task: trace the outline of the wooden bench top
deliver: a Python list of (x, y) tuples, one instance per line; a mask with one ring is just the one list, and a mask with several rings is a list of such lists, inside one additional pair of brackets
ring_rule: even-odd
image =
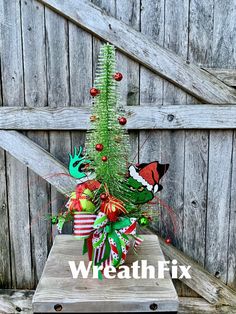
[[(36, 313), (53, 313), (57, 312), (66, 313), (127, 312), (176, 312), (178, 308), (178, 298), (171, 279), (167, 271), (164, 279), (117, 279), (109, 279), (105, 278), (101, 281), (92, 277), (91, 271), (88, 278), (82, 278), (81, 274), (77, 279), (73, 279), (68, 261), (75, 261), (77, 266), (80, 260), (88, 263), (88, 259), (87, 254), (83, 256), (82, 251), (83, 241), (78, 240), (71, 235), (60, 235), (56, 237), (41, 278), (33, 298), (33, 311)], [(142, 235), (144, 240), (139, 249), (138, 256), (131, 249), (128, 255), (125, 265), (130, 266), (135, 261), (147, 260), (148, 265), (154, 265), (157, 273), (158, 261), (164, 261), (164, 257), (159, 244), (158, 237), (154, 235)]]

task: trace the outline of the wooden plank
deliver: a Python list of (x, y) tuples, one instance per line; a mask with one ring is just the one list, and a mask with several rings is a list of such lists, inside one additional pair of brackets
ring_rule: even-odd
[(5, 0), (1, 2), (1, 41), (2, 39), (1, 46), (5, 48), (1, 50), (1, 66), (2, 84), (2, 88), (3, 102), (4, 106), (18, 106), (20, 101), (24, 100), (23, 79), (22, 56), (22, 44), (20, 30), (19, 26), (21, 22), (20, 19), (20, 7), (19, 2), (15, 1), (10, 2)]
[(180, 300), (180, 304), (178, 312), (178, 314), (187, 314), (191, 313), (198, 314), (226, 314), (236, 314), (236, 307), (226, 306), (215, 306), (208, 303), (208, 302), (201, 298), (184, 297), (180, 297), (179, 300)]
[(34, 292), (33, 290), (17, 290), (5, 289), (7, 290), (0, 289), (0, 312), (6, 314), (19, 313), (19, 312), (23, 314), (32, 314), (32, 300)]
[[(210, 138), (209, 163), (208, 196), (207, 236), (206, 257), (206, 266), (213, 274), (217, 274), (225, 283), (229, 275), (228, 270), (228, 254), (232, 254), (236, 257), (236, 252), (229, 252), (230, 208), (231, 183), (232, 161), (232, 140), (233, 136), (232, 131), (210, 131)], [(221, 68), (226, 67), (234, 67), (236, 60), (234, 51), (236, 42), (236, 36), (234, 30), (234, 23), (226, 23), (223, 21), (234, 21), (234, 17), (236, 13), (236, 8), (228, 1), (217, 3), (213, 2), (214, 6), (214, 16), (212, 48), (212, 66)], [(217, 183), (219, 187), (223, 184), (219, 191), (216, 186)], [(221, 162), (223, 155), (225, 159)], [(217, 168), (220, 164), (220, 169)], [(233, 270), (235, 274), (236, 269)]]
[[(70, 100), (72, 106), (79, 107), (84, 104), (89, 104), (90, 100), (90, 95), (89, 91), (92, 86), (92, 36), (88, 33), (75, 25), (69, 21), (69, 55), (70, 83)], [(79, 147), (80, 145), (84, 146), (85, 138), (85, 131), (71, 131), (71, 152), (74, 146)]]
[[(180, 131), (176, 132), (164, 131), (161, 136), (161, 152), (162, 162), (171, 164), (170, 165), (167, 175), (163, 178), (163, 186), (165, 187), (161, 196), (176, 213), (176, 228), (172, 227), (174, 223), (164, 207), (162, 211), (163, 227), (162, 234), (166, 237), (170, 237), (178, 248), (182, 248), (183, 228), (182, 229), (183, 211), (183, 204), (184, 200), (183, 196), (184, 186), (184, 158), (182, 158), (184, 150), (185, 131)], [(174, 7), (170, 2), (165, 4), (165, 36), (164, 47), (187, 59), (187, 41), (188, 35), (186, 26), (188, 23), (188, 1), (177, 0)], [(178, 104), (186, 104), (186, 93), (171, 84), (167, 82), (164, 82), (163, 91), (163, 105), (168, 106), (173, 103)], [(178, 19), (179, 23), (176, 25), (175, 20)], [(173, 199), (173, 192), (175, 196)]]
[[(33, 311), (44, 313), (53, 312), (55, 304), (61, 304), (64, 313), (69, 313), (78, 311), (82, 313), (87, 312), (93, 313), (104, 312), (150, 312), (150, 305), (154, 303), (158, 306), (156, 312), (173, 312), (177, 311), (178, 305), (178, 298), (172, 283), (167, 273), (164, 279), (152, 278), (139, 278), (137, 288), (137, 279), (132, 278), (128, 279), (120, 280), (116, 278), (109, 280), (105, 278), (100, 282), (92, 277), (92, 272), (90, 272), (88, 278), (84, 279), (79, 275), (78, 279), (73, 279), (69, 268), (68, 261), (83, 261), (88, 262), (87, 255), (82, 255), (82, 250), (83, 242), (70, 235), (62, 235), (56, 237), (41, 279), (35, 293), (33, 300)], [(131, 250), (129, 255), (127, 256), (126, 265), (131, 266), (133, 262), (145, 259), (148, 265), (153, 265), (157, 272), (158, 265), (158, 261), (165, 261), (160, 248), (157, 236), (153, 235), (146, 235), (140, 248), (138, 256)]]
[[(48, 103), (50, 107), (66, 107), (70, 105), (70, 91), (69, 68), (69, 51), (68, 28), (68, 21), (45, 7), (45, 20), (47, 39), (46, 43), (47, 57), (47, 73), (48, 95)], [(71, 139), (70, 132), (66, 132), (62, 131), (58, 132), (50, 132), (50, 152), (63, 163), (67, 164), (69, 160), (68, 154), (71, 150)], [(64, 209), (66, 201), (64, 197), (53, 188), (51, 190), (51, 204), (52, 214), (56, 214), (63, 209)], [(65, 224), (64, 227), (63, 232), (71, 232), (70, 224)], [(57, 233), (56, 226), (53, 226), (53, 235)]]
[(5, 160), (5, 155), (4, 150), (0, 149), (0, 218), (1, 216), (0, 223), (0, 279), (0, 287), (9, 288), (11, 287), (11, 279), (10, 258), (10, 242), (9, 228), (8, 209), (7, 190)]
[[(117, 70), (123, 74), (123, 79), (118, 85), (118, 89), (120, 96), (120, 100), (128, 106), (133, 106), (139, 102), (140, 92), (140, 65), (135, 61), (129, 58), (121, 52), (117, 51), (116, 55), (117, 61)], [(137, 31), (139, 31), (141, 26), (140, 7), (141, 1), (132, 0), (128, 1), (124, 0), (117, 1), (115, 6), (116, 10), (114, 17), (121, 21), (125, 23)], [(138, 155), (139, 149), (138, 145), (139, 139), (139, 133), (134, 130), (129, 130), (129, 136), (131, 149), (130, 154), (130, 160), (133, 162), (138, 162)], [(110, 2), (109, 0), (107, 2), (110, 6)]]
[[(141, 32), (152, 39), (156, 44), (164, 45), (164, 28), (165, 8), (165, 4), (163, 0), (160, 0), (156, 2), (144, 0), (142, 1), (141, 14)], [(163, 90), (164, 80), (150, 70), (143, 66), (140, 66), (140, 104), (143, 113), (147, 112), (149, 115), (149, 110), (155, 110), (158, 103), (163, 104)], [(140, 131), (139, 140), (139, 162), (148, 162), (161, 159), (161, 138), (162, 132), (158, 131), (148, 130), (146, 131)], [(155, 218), (152, 225), (161, 236), (162, 232), (161, 226), (162, 216), (157, 222)], [(158, 204), (154, 207), (160, 214), (161, 208)], [(147, 111), (144, 106), (148, 103), (150, 103), (150, 107)], [(158, 107), (162, 109), (162, 105)]]
[[(55, 159), (52, 155), (23, 135), (15, 131), (0, 131), (0, 146), (9, 153), (40, 176), (55, 187), (59, 192), (65, 195), (69, 196), (74, 189), (77, 183), (76, 180), (69, 176), (67, 170), (64, 165)], [(18, 185), (23, 180), (19, 179), (19, 182), (14, 178)], [(22, 195), (21, 191), (18, 195)]]
[[(185, 133), (185, 155), (184, 153), (185, 165), (184, 194), (183, 240), (183, 251), (189, 256), (193, 258), (202, 265), (204, 265), (205, 259), (206, 212), (207, 210), (207, 187), (208, 165), (208, 131), (191, 130)], [(192, 0), (189, 4), (189, 38), (188, 57), (189, 61), (197, 64), (201, 63), (210, 64), (212, 37), (212, 1), (205, 2)], [(191, 96), (187, 96), (187, 102), (198, 103), (198, 101)], [(186, 293), (183, 288), (183, 296), (189, 296), (192, 294)]]
[[(152, 106), (130, 106), (124, 107), (128, 120), (127, 125), (127, 129), (134, 130), (181, 129), (236, 129), (236, 105), (215, 105), (205, 104), (161, 106), (152, 104)], [(86, 107), (54, 108), (36, 108), (0, 107), (0, 129), (11, 130), (13, 129), (18, 130), (80, 130), (85, 131), (90, 127), (89, 118), (92, 110)]]
[[(9, 288), (11, 287), (11, 279), (10, 258), (10, 243), (9, 224), (8, 211), (9, 213), (8, 206), (7, 193), (6, 170), (5, 166), (6, 160), (4, 149), (0, 149), (0, 214), (1, 218), (0, 223), (0, 244), (1, 242), (0, 249), (0, 287)], [(0, 109), (3, 104), (2, 93), (2, 80), (1, 61), (0, 63)], [(3, 1), (0, 4), (0, 11), (4, 13), (3, 6)]]
[[(225, 241), (224, 251), (225, 257), (222, 255), (220, 266), (223, 268), (223, 278), (230, 286), (235, 287), (235, 281), (234, 281), (236, 270), (236, 255), (234, 239), (232, 232), (235, 233), (235, 209), (234, 207), (236, 195), (234, 193), (234, 166), (235, 160), (230, 150), (235, 151), (235, 142), (230, 140), (235, 138), (235, 134), (222, 132), (221, 135), (217, 132), (216, 132), (213, 144), (218, 140), (222, 142), (226, 140), (229, 144), (227, 151), (218, 151), (218, 160), (224, 156), (224, 157), (221, 175), (224, 176), (224, 181), (225, 187), (221, 189), (221, 199), (218, 217), (212, 222), (216, 224), (216, 236), (219, 235), (215, 247), (223, 247), (223, 243), (218, 246), (218, 241)], [(235, 28), (235, 21), (234, 17), (236, 13), (236, 7), (229, 1), (215, 3), (214, 8), (213, 48), (213, 59), (212, 66), (220, 68), (235, 68), (236, 57), (235, 52), (236, 39)], [(223, 222), (225, 226), (223, 238), (220, 234)], [(213, 266), (217, 272), (217, 264), (213, 265)], [(230, 219), (226, 222), (227, 217)], [(227, 203), (231, 201), (231, 205)], [(221, 220), (221, 216), (225, 217)], [(216, 250), (213, 254), (217, 254)], [(212, 132), (212, 138), (214, 133)], [(225, 138), (227, 135), (227, 141)], [(211, 229), (210, 224), (209, 227)]]
[[(7, 167), (8, 196), (9, 209), (10, 225), (9, 224), (10, 231), (11, 253), (12, 281), (12, 286), (15, 288), (20, 288), (31, 289), (33, 286), (33, 282), (31, 258), (30, 226), (29, 208), (28, 189), (28, 184), (27, 168), (24, 166), (16, 159), (11, 156), (8, 156), (6, 165)], [(15, 200), (17, 195), (17, 201)]]
[[(120, 94), (120, 98), (122, 102), (123, 102), (129, 106), (133, 106), (138, 103), (139, 99), (139, 64), (133, 60), (132, 60), (122, 53), (121, 54), (118, 50), (116, 55), (117, 59), (117, 70), (123, 74), (123, 80), (118, 84)], [(140, 2), (135, 0), (125, 1), (127, 0), (121, 0), (116, 3), (116, 10), (115, 15), (116, 19), (120, 20), (131, 27), (137, 31), (141, 30), (140, 29)]]
[[(176, 216), (172, 218), (169, 212), (164, 208), (161, 209), (162, 225), (162, 233), (164, 237), (170, 237), (178, 248), (183, 248), (183, 235), (184, 199), (184, 181), (185, 171), (184, 167), (185, 163), (184, 159), (185, 141), (185, 132), (181, 130), (182, 131), (164, 131), (161, 136), (161, 141), (162, 159), (170, 164), (170, 166), (167, 174), (163, 179), (163, 186), (165, 187), (161, 196), (174, 212)], [(187, 0), (176, 0), (174, 7), (171, 2), (165, 2), (165, 36), (164, 47), (172, 51), (186, 60), (188, 51), (188, 37), (189, 1)], [(172, 84), (164, 80), (163, 93), (163, 105), (168, 106), (174, 103), (177, 104), (186, 104), (187, 94)], [(182, 284), (178, 287), (178, 281), (176, 283), (179, 295), (187, 295), (186, 288)], [(176, 19), (179, 22), (176, 24)], [(172, 196), (174, 192), (175, 197)]]
[(204, 131), (191, 131), (190, 134), (186, 131), (185, 148), (185, 168), (184, 191), (184, 200), (183, 239), (183, 251), (189, 256), (202, 265), (204, 265), (205, 257), (205, 240), (206, 232), (205, 228), (207, 199), (207, 183), (208, 161), (208, 134)]
[(236, 94), (235, 90), (227, 86), (217, 79), (193, 64), (187, 62), (183, 59), (170, 51), (155, 44), (144, 35), (136, 31), (124, 23), (106, 15), (103, 11), (86, 1), (79, 0), (75, 2), (72, 0), (63, 1), (51, 0), (37, 0), (59, 13), (78, 25), (91, 32), (97, 36), (116, 45), (120, 50), (158, 74), (167, 79), (194, 96), (205, 102), (221, 103), (226, 101), (234, 102), (236, 98)]
[[(33, 0), (26, 0), (22, 2), (21, 10), (22, 12), (22, 29), (23, 45), (24, 67), (24, 78), (25, 100), (26, 106), (30, 105), (36, 107), (43, 107), (47, 105), (46, 67), (45, 40), (44, 11), (44, 7)], [(50, 234), (50, 223), (44, 218), (50, 211), (49, 194), (49, 187), (46, 181), (39, 177), (33, 172), (29, 170), (28, 175), (28, 183), (30, 188), (29, 193), (29, 201), (31, 225), (31, 235), (32, 265), (34, 280), (34, 285), (36, 285), (41, 275), (48, 255)], [(42, 147), (48, 150), (49, 146), (48, 133), (42, 132), (28, 132), (27, 136)], [(37, 50), (37, 58), (34, 57)]]
[(212, 68), (208, 68), (204, 67), (203, 69), (211, 74), (215, 76), (220, 80), (229, 86), (236, 87), (236, 69), (228, 69)]
[[(230, 204), (231, 184), (231, 173), (232, 151), (232, 131), (216, 131), (210, 134), (209, 159), (208, 193), (207, 208), (207, 219), (206, 242), (206, 258), (205, 265), (208, 270), (225, 282), (227, 278), (227, 262), (228, 240)], [(224, 160), (221, 161), (222, 156), (224, 156)]]
[[(7, 289), (9, 290), (0, 290), (0, 311), (11, 314), (14, 311), (21, 309), (21, 313), (26, 314), (32, 314), (32, 300), (34, 292), (33, 290), (13, 290)], [(180, 297), (179, 300), (179, 305), (178, 314), (187, 314), (191, 313), (198, 314), (236, 314), (236, 308), (229, 306), (215, 306), (209, 303), (202, 298)]]
[[(0, 218), (1, 216), (0, 225), (0, 244), (1, 242), (0, 249), (0, 287), (9, 288), (11, 287), (11, 279), (10, 258), (10, 242), (9, 225), (8, 212), (9, 214), (8, 206), (7, 193), (6, 170), (5, 165), (6, 167), (6, 158), (4, 150), (0, 148)], [(0, 109), (3, 103), (2, 96), (1, 63), (0, 66)], [(3, 2), (1, 2), (0, 7), (2, 9)], [(3, 12), (3, 10), (0, 11)]]
[(171, 245), (167, 245), (164, 240), (159, 238), (162, 250), (165, 256), (170, 260), (175, 259), (178, 261), (178, 265), (182, 265), (191, 266), (189, 273), (191, 275), (191, 279), (182, 278), (181, 281), (196, 292), (211, 304), (220, 305), (227, 305), (236, 306), (236, 292), (226, 285), (220, 280), (211, 274), (196, 262), (177, 249)]
[(233, 139), (232, 171), (231, 188), (230, 210), (229, 232), (229, 244), (227, 260), (228, 260), (228, 269), (227, 284), (231, 287), (235, 289), (236, 289), (236, 271), (235, 273), (236, 265), (236, 232), (235, 234), (236, 226), (236, 210), (235, 212), (236, 204), (236, 151), (236, 132), (234, 132)]
[[(10, 252), (11, 260), (10, 264), (12, 275), (12, 287), (17, 288), (31, 288), (33, 284), (32, 275), (31, 254), (30, 231), (29, 204), (28, 196), (27, 173), (27, 168), (15, 159), (7, 154), (6, 160), (7, 183), (9, 214), (10, 246)], [(3, 12), (1, 39), (1, 46), (5, 48), (1, 52), (2, 88), (4, 106), (24, 106), (23, 62), (22, 49), (21, 18), (20, 4), (19, 1), (12, 1), (10, 2), (9, 1), (1, 1)], [(16, 203), (16, 194), (18, 198)]]

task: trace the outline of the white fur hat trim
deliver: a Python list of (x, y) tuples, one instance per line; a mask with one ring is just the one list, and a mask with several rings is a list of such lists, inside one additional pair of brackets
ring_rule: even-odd
[[(148, 183), (143, 177), (138, 174), (140, 173), (138, 173), (133, 165), (132, 164), (129, 168), (130, 176), (136, 180), (140, 183), (142, 183), (143, 186), (146, 186), (149, 191), (152, 191), (153, 190), (153, 186)], [(156, 188), (156, 186), (157, 186), (157, 191), (158, 189), (158, 185), (156, 185), (154, 186), (154, 192)]]

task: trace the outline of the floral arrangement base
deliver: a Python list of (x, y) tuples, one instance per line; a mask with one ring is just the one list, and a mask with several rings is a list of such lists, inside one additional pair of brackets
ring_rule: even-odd
[(129, 266), (131, 277), (130, 279), (120, 279), (116, 277), (111, 280), (104, 277), (102, 281), (94, 278), (91, 269), (86, 279), (82, 278), (81, 273), (75, 280), (72, 276), (69, 261), (74, 261), (77, 267), (80, 261), (84, 261), (85, 265), (88, 266), (88, 255), (82, 255), (83, 241), (77, 241), (73, 235), (57, 235), (44, 269), (43, 274), (37, 287), (33, 300), (33, 313), (53, 313), (57, 312), (66, 313), (84, 313), (139, 312), (146, 312), (177, 313), (178, 307), (178, 297), (169, 274), (166, 271), (164, 279), (154, 279), (146, 278), (134, 279), (131, 270), (131, 266), (135, 262), (141, 263), (142, 260), (147, 261), (147, 265), (154, 265), (157, 274), (158, 261), (164, 261), (164, 257), (159, 244), (158, 237), (154, 235), (143, 235), (144, 240), (139, 249), (138, 255), (131, 250), (127, 256), (125, 265)]

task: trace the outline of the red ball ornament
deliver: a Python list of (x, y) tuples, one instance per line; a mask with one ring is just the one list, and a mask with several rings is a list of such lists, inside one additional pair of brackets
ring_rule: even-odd
[(107, 199), (107, 195), (104, 193), (103, 192), (100, 196), (100, 198), (103, 202), (104, 201)]
[(119, 118), (118, 119), (118, 120), (120, 124), (121, 125), (125, 125), (127, 123), (127, 119), (125, 117), (121, 117)]
[(95, 149), (100, 152), (102, 151), (104, 147), (103, 148), (103, 144), (96, 144)]
[(96, 97), (100, 92), (99, 90), (93, 87), (93, 88), (90, 89), (90, 94), (92, 97)]
[(165, 241), (166, 244), (171, 244), (171, 242), (172, 242), (170, 238), (166, 238)]
[(118, 72), (114, 74), (114, 79), (117, 81), (121, 81), (123, 77), (122, 73)]
[(113, 222), (117, 221), (119, 215), (123, 213), (124, 214), (128, 213), (127, 212), (122, 201), (116, 198), (111, 195), (107, 195), (107, 196), (106, 200), (102, 202), (100, 208), (101, 212), (105, 213), (106, 214), (109, 221)]
[(103, 156), (102, 159), (103, 162), (106, 162), (108, 158), (106, 157), (108, 156)]

